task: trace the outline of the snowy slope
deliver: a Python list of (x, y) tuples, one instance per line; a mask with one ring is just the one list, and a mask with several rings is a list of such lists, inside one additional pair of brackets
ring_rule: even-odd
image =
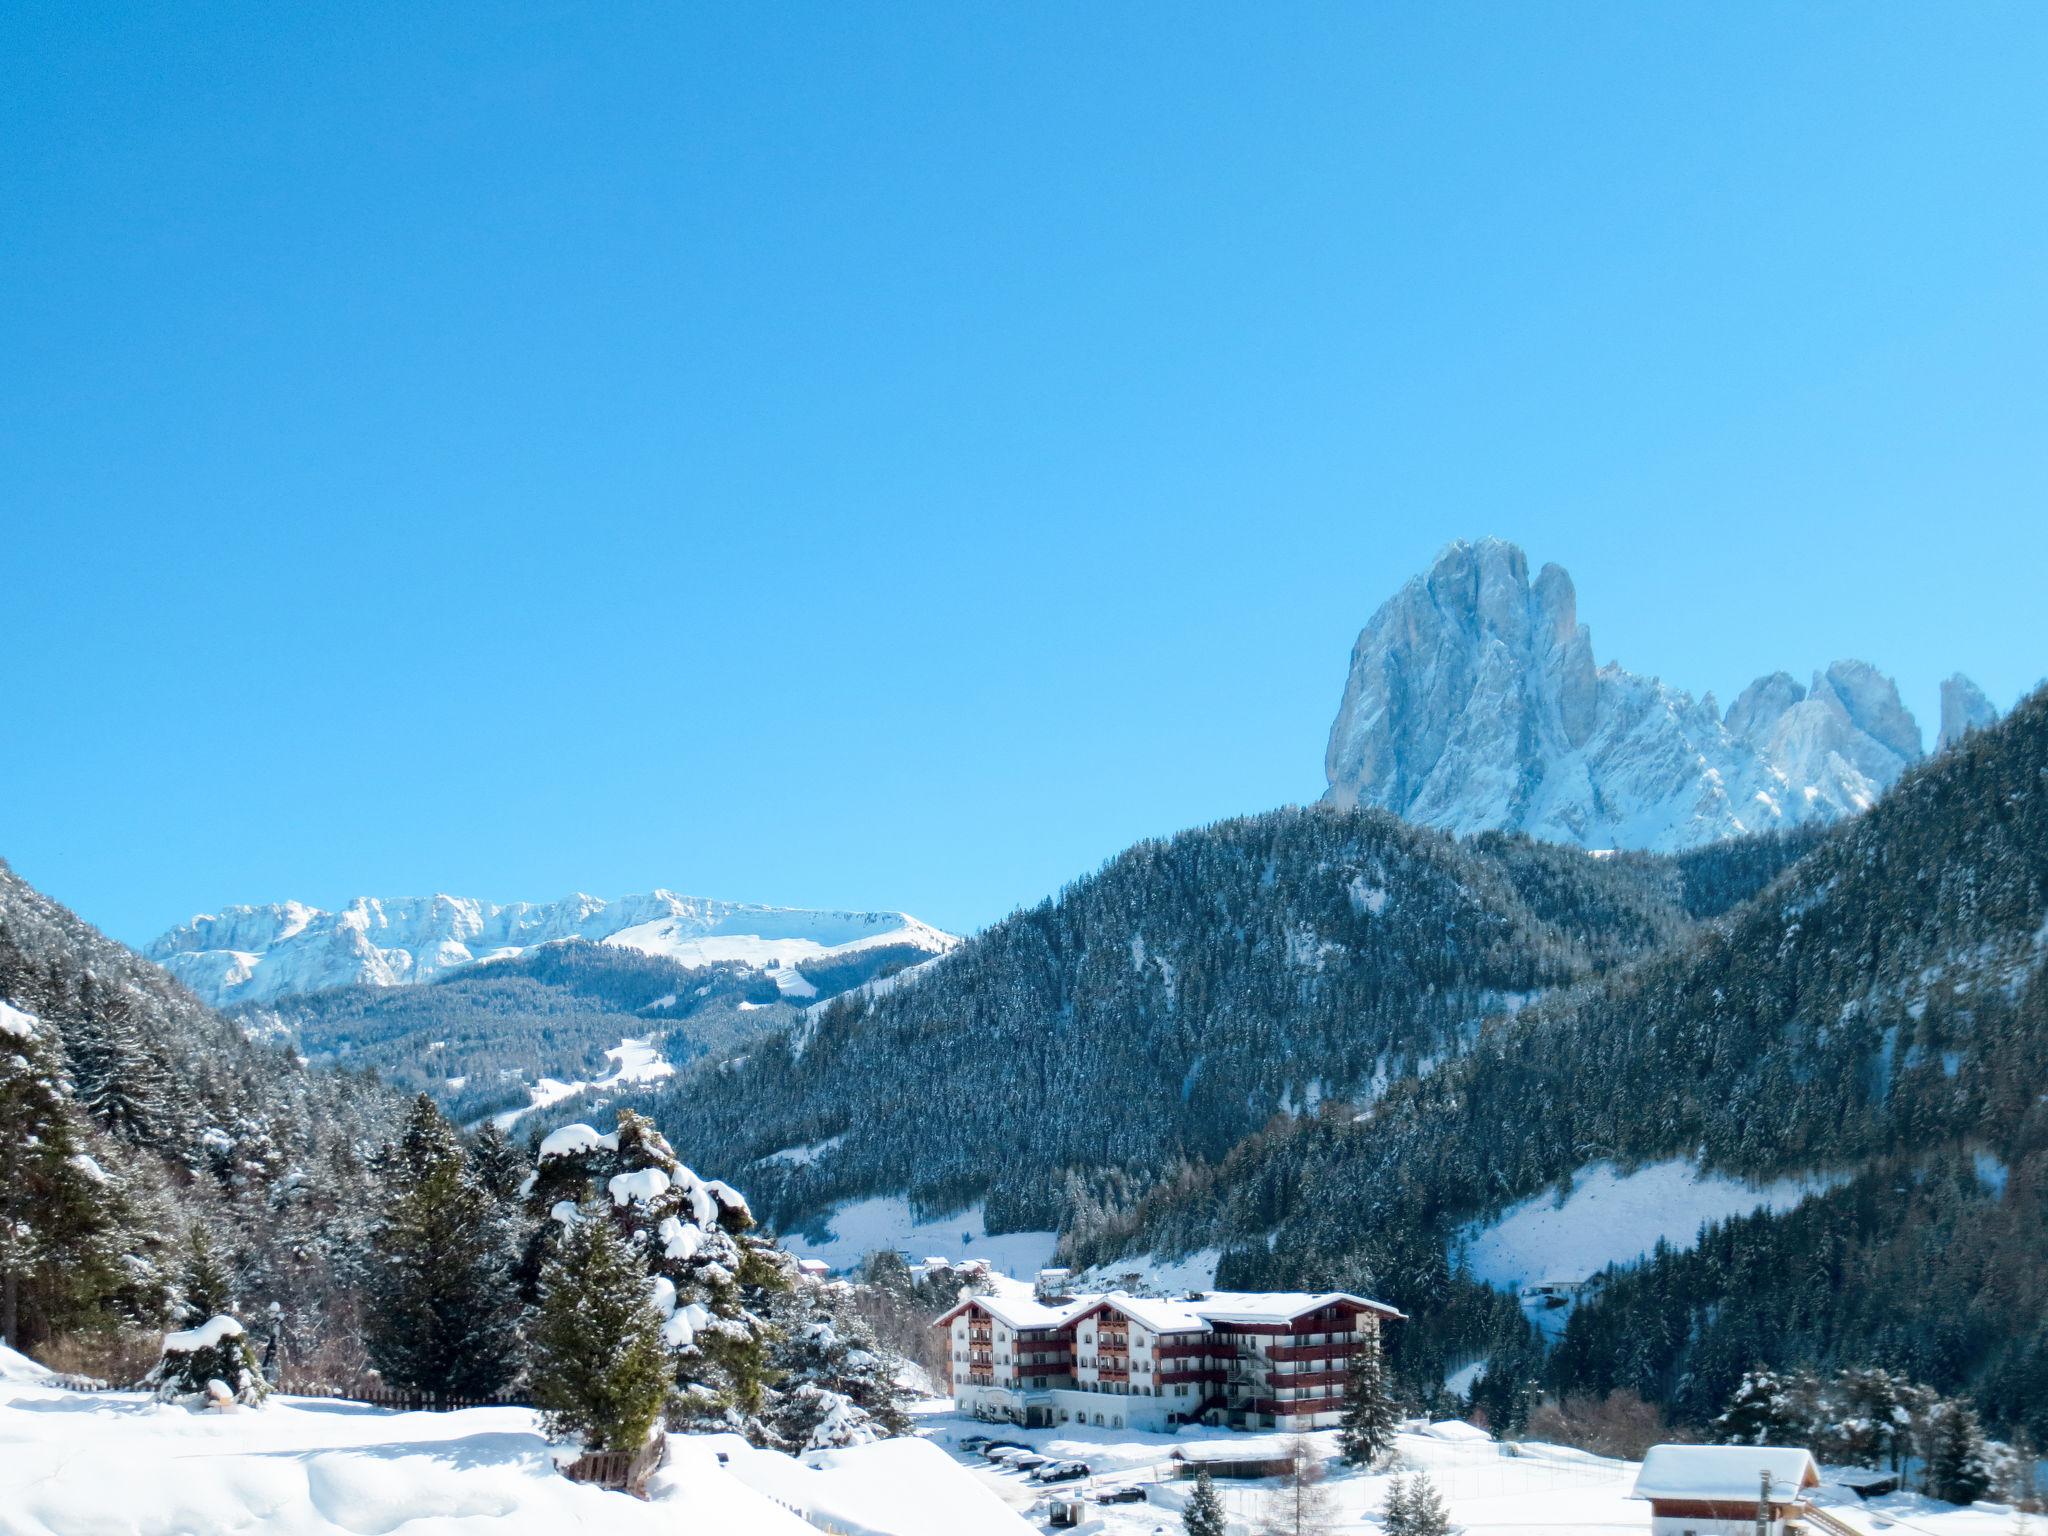
[[(1921, 730), (1890, 680), (1861, 661), (1837, 661), (1803, 685), (1782, 671), (1753, 682), (1727, 709), (1616, 665), (1595, 666), (1590, 631), (1578, 622), (1574, 584), (1561, 567), (1546, 564), (1532, 580), (1521, 549), (1492, 539), (1454, 543), (1377, 611), (1358, 639), (1326, 754), (1327, 800), (1341, 806), (1382, 805), (1408, 820), (1461, 833), (1503, 828), (1593, 848), (1683, 849), (1734, 835), (1834, 820), (1863, 811), (1923, 753)], [(1996, 716), (1975, 687), (1957, 676), (1944, 689), (1944, 738)]]
[[(918, 1220), (906, 1197), (889, 1195), (856, 1201), (836, 1207), (826, 1220), (826, 1235), (815, 1241), (800, 1234), (783, 1234), (782, 1246), (800, 1258), (821, 1260), (837, 1273), (857, 1270), (869, 1252), (891, 1248), (906, 1253), (913, 1261), (926, 1256), (986, 1260), (996, 1271), (1029, 1276), (1052, 1261), (1059, 1234), (1049, 1231), (988, 1234), (981, 1204), (946, 1217)], [(805, 1147), (770, 1155), (780, 1158), (813, 1150)]]
[(791, 968), (800, 961), (898, 944), (934, 956), (948, 951), (958, 940), (904, 913), (812, 910), (710, 900), (660, 890), (610, 901), (580, 893), (552, 903), (492, 903), (444, 895), (422, 898), (358, 898), (337, 912), (294, 903), (230, 907), (198, 918), (155, 939), (144, 952), (213, 1005), (265, 1000), (350, 984), (393, 986), (422, 981), (478, 961), (516, 955), (535, 945), (573, 938), (616, 945), (698, 966), (730, 961), (769, 971), (792, 998), (807, 999), (815, 990)]
[(1460, 1246), (1469, 1273), (1483, 1283), (1509, 1290), (1544, 1281), (1585, 1279), (1612, 1265), (1629, 1265), (1647, 1257), (1660, 1241), (1678, 1249), (1691, 1248), (1703, 1225), (1762, 1209), (1785, 1210), (1840, 1181), (1825, 1174), (1753, 1184), (1673, 1159), (1623, 1173), (1604, 1160), (1577, 1170), (1569, 1196), (1560, 1204), (1551, 1191), (1522, 1201), (1491, 1220), (1462, 1232)]

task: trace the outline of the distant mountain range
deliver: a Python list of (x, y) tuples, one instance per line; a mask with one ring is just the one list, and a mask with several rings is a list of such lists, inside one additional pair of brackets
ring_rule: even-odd
[(215, 1006), (266, 1001), (344, 986), (394, 987), (426, 981), (477, 963), (516, 957), (540, 945), (575, 939), (633, 950), (691, 967), (735, 966), (767, 972), (785, 998), (807, 1001), (820, 989), (796, 967), (884, 948), (927, 958), (948, 952), (959, 940), (903, 912), (809, 910), (704, 899), (660, 890), (609, 901), (580, 893), (551, 903), (493, 903), (459, 897), (357, 898), (336, 912), (292, 902), (232, 907), (196, 918), (154, 940), (143, 952)]
[[(1758, 678), (1727, 707), (1594, 658), (1590, 630), (1578, 621), (1574, 584), (1562, 567), (1546, 564), (1532, 580), (1524, 551), (1508, 542), (1454, 542), (1378, 610), (1359, 637), (1326, 753), (1327, 802), (1340, 807), (1379, 805), (1414, 823), (1458, 832), (1509, 830), (1587, 847), (1674, 851), (1748, 833), (1835, 821), (1866, 809), (1924, 754), (1921, 730), (1891, 680), (1863, 661), (1836, 661), (1802, 684), (1785, 671)], [(1940, 746), (1998, 717), (1977, 687), (1958, 674), (1943, 686)]]

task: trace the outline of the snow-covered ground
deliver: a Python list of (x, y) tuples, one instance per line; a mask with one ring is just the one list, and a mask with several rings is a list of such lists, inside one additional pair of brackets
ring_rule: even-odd
[(613, 1066), (597, 1080), (568, 1082), (544, 1076), (530, 1087), (529, 1105), (491, 1117), (498, 1130), (508, 1130), (527, 1114), (550, 1107), (589, 1089), (601, 1090), (655, 1081), (673, 1074), (675, 1069), (650, 1039), (628, 1037), (605, 1054)]
[[(1179, 1511), (1188, 1485), (1173, 1479), (1172, 1451), (1199, 1444), (1219, 1445), (1247, 1455), (1282, 1454), (1291, 1435), (1237, 1433), (1194, 1426), (1170, 1435), (1071, 1426), (1032, 1430), (983, 1424), (952, 1412), (950, 1402), (938, 1399), (917, 1408), (918, 1431), (951, 1452), (1036, 1524), (1043, 1524), (1046, 1498), (1085, 1496), (1133, 1486), (1146, 1490), (1147, 1503), (1089, 1504), (1082, 1528), (1095, 1536), (1180, 1536)], [(1472, 1536), (1562, 1536), (1649, 1532), (1648, 1505), (1630, 1495), (1640, 1463), (1603, 1458), (1568, 1447), (1528, 1443), (1504, 1444), (1465, 1424), (1413, 1425), (1397, 1437), (1398, 1471), (1426, 1471), (1450, 1507), (1454, 1527)], [(1846, 1488), (1823, 1485), (1816, 1497), (1831, 1514), (1870, 1536), (2007, 1536), (2013, 1517), (1992, 1505), (1961, 1509), (1913, 1495), (1896, 1495), (1865, 1504)], [(1334, 1517), (1333, 1536), (1376, 1536), (1391, 1472), (1365, 1474), (1341, 1463), (1335, 1431), (1319, 1431), (1307, 1437), (1324, 1458)], [(1047, 1487), (957, 1448), (961, 1439), (976, 1435), (1023, 1443), (1049, 1458), (1084, 1461), (1093, 1471), (1088, 1480)], [(1216, 1484), (1236, 1536), (1258, 1530), (1273, 1483), (1220, 1481)]]
[(1216, 1271), (1222, 1255), (1221, 1248), (1202, 1249), (1179, 1259), (1164, 1259), (1152, 1254), (1136, 1255), (1107, 1262), (1076, 1274), (1071, 1282), (1075, 1291), (1104, 1290), (1117, 1288), (1132, 1289), (1128, 1276), (1137, 1275), (1139, 1285), (1148, 1291), (1165, 1294), (1196, 1290), (1216, 1290)]
[[(1470, 1274), (1480, 1281), (1511, 1292), (1542, 1281), (1587, 1279), (1611, 1264), (1628, 1265), (1647, 1257), (1661, 1240), (1680, 1250), (1693, 1246), (1703, 1225), (1762, 1209), (1785, 1210), (1839, 1181), (1837, 1176), (1817, 1174), (1758, 1185), (1699, 1168), (1689, 1160), (1671, 1159), (1624, 1173), (1605, 1160), (1580, 1169), (1562, 1206), (1551, 1191), (1523, 1200), (1491, 1221), (1465, 1229), (1458, 1245)], [(1558, 1308), (1540, 1321), (1560, 1327), (1565, 1309)]]
[[(187, 1533), (263, 1532), (286, 1536), (532, 1536), (657, 1532), (729, 1536), (801, 1536), (822, 1527), (863, 1536), (1018, 1536), (1043, 1527), (1047, 1500), (1138, 1486), (1148, 1502), (1090, 1505), (1096, 1536), (1177, 1535), (1186, 1485), (1172, 1480), (1172, 1451), (1206, 1442), (1246, 1454), (1280, 1454), (1289, 1436), (1191, 1428), (1172, 1435), (1072, 1426), (1033, 1430), (976, 1423), (937, 1398), (912, 1410), (919, 1438), (792, 1458), (748, 1447), (732, 1436), (675, 1436), (646, 1503), (561, 1478), (530, 1410), (507, 1407), (434, 1414), (390, 1412), (355, 1403), (275, 1396), (264, 1408), (218, 1414), (159, 1404), (138, 1393), (66, 1391), (26, 1357), (0, 1349), (0, 1536), (183, 1536)], [(1396, 1442), (1402, 1467), (1427, 1471), (1469, 1536), (1552, 1536), (1648, 1531), (1647, 1506), (1629, 1496), (1638, 1466), (1552, 1445), (1501, 1445), (1468, 1425), (1410, 1426)], [(1994, 1505), (1960, 1509), (1908, 1494), (1861, 1503), (1845, 1489), (1824, 1485), (1818, 1497), (1844, 1523), (1871, 1536), (2005, 1536), (2013, 1517)], [(1375, 1536), (1389, 1476), (1356, 1472), (1338, 1461), (1335, 1431), (1308, 1437), (1326, 1459), (1337, 1536)], [(1090, 1478), (1049, 1488), (957, 1448), (974, 1434), (1027, 1443), (1046, 1455), (1088, 1463)], [(1255, 1529), (1272, 1485), (1223, 1481), (1218, 1490), (1239, 1531)]]
[(946, 1217), (917, 1221), (906, 1197), (892, 1196), (866, 1199), (837, 1207), (828, 1220), (829, 1237), (816, 1242), (796, 1233), (782, 1236), (782, 1245), (800, 1258), (821, 1260), (837, 1273), (856, 1270), (868, 1254), (879, 1249), (905, 1250), (913, 1262), (926, 1256), (942, 1256), (953, 1260), (984, 1259), (996, 1270), (1027, 1277), (1051, 1262), (1058, 1234), (1048, 1231), (1008, 1233), (991, 1236), (986, 1231), (983, 1208), (978, 1204)]
[(198, 1413), (132, 1393), (80, 1393), (45, 1384), (21, 1356), (0, 1356), (0, 1536), (174, 1536), (242, 1532), (281, 1536), (631, 1536), (638, 1532), (717, 1536), (816, 1536), (798, 1509), (822, 1513), (856, 1536), (1026, 1536), (1027, 1530), (992, 1491), (930, 1446), (895, 1442), (811, 1455), (810, 1465), (721, 1436), (671, 1436), (669, 1459), (650, 1482), (648, 1502), (570, 1482), (558, 1473), (530, 1410), (505, 1407), (442, 1413), (397, 1413), (346, 1402), (276, 1397), (260, 1410)]

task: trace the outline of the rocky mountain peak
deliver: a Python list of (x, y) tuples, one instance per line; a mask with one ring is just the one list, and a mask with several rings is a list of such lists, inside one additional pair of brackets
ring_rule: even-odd
[(1594, 847), (1683, 848), (1742, 833), (1832, 819), (1864, 809), (1923, 752), (1921, 730), (1891, 679), (1860, 659), (1835, 661), (1803, 685), (1784, 670), (1756, 679), (1722, 715), (1712, 703), (1612, 664), (1597, 666), (1571, 577), (1551, 563), (1531, 577), (1527, 555), (1512, 543), (1490, 538), (1452, 543), (1380, 608), (1359, 636), (1326, 753), (1327, 801), (1337, 805), (1379, 804), (1412, 821), (1463, 833), (1500, 827)]
[(1970, 731), (1984, 728), (1995, 723), (1999, 717), (1996, 709), (1973, 681), (1960, 673), (1954, 673), (1942, 683), (1940, 694), (1940, 720), (1937, 749), (1945, 749), (1959, 741)]

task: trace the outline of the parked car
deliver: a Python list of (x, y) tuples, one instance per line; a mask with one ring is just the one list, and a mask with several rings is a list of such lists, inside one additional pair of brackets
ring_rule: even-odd
[(1007, 1463), (1017, 1454), (1031, 1454), (1029, 1446), (1014, 1442), (992, 1441), (984, 1449), (982, 1453), (987, 1460), (997, 1463)]
[(1026, 1452), (1009, 1458), (1008, 1464), (1012, 1469), (1029, 1473), (1052, 1464), (1051, 1458), (1031, 1452)]
[(958, 1441), (958, 1449), (965, 1454), (972, 1454), (985, 1451), (991, 1443), (991, 1437), (984, 1435), (970, 1435)]
[(1108, 1504), (1145, 1502), (1145, 1489), (1140, 1485), (1125, 1485), (1102, 1492), (1095, 1495), (1097, 1502)]
[(1087, 1477), (1091, 1471), (1087, 1464), (1076, 1461), (1054, 1461), (1036, 1469), (1031, 1474), (1034, 1480), (1047, 1484), (1072, 1481)]

